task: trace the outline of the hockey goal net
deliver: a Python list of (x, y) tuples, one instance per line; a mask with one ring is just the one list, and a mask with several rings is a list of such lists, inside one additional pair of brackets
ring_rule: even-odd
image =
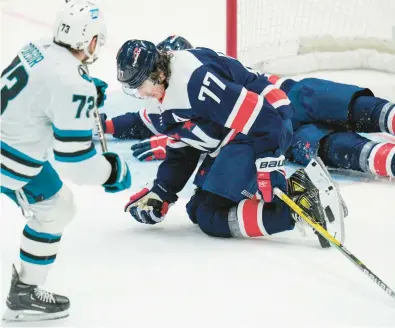
[(285, 75), (291, 75), (324, 70), (355, 69), (374, 69), (395, 74), (395, 0), (227, 0), (227, 54), (240, 59), (243, 63), (266, 73)]

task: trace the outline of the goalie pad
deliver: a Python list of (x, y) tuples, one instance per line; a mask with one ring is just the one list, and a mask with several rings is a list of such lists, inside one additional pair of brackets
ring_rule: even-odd
[(304, 170), (313, 184), (319, 191), (321, 203), (324, 209), (325, 217), (328, 223), (327, 228), (328, 232), (331, 234), (343, 244), (345, 241), (345, 232), (344, 219), (348, 214), (348, 210), (337, 183), (333, 180), (325, 166), (318, 156), (310, 161)]

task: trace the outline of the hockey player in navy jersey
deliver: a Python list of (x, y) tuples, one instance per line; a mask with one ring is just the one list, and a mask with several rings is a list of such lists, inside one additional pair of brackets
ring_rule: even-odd
[[(11, 286), (6, 303), (5, 320), (16, 321), (45, 320), (66, 317), (69, 312), (70, 303), (67, 297), (52, 293), (40, 288), (56, 258), (63, 231), (75, 214), (76, 208), (72, 192), (60, 179), (58, 171), (77, 184), (101, 186), (109, 193), (125, 190), (131, 186), (131, 175), (126, 164), (117, 154), (109, 152), (98, 155), (92, 142), (92, 128), (95, 122), (92, 114), (96, 101), (99, 106), (104, 99), (102, 92), (106, 84), (95, 85), (89, 76), (87, 65), (97, 59), (100, 49), (104, 45), (106, 26), (100, 9), (89, 1), (68, 2), (58, 14), (54, 29), (53, 39), (30, 42), (18, 52), (11, 64), (2, 71), (1, 82), (1, 192), (11, 198), (23, 211), (27, 219), (22, 235), (20, 250), (20, 268), (13, 267)], [(48, 162), (48, 151), (52, 147), (57, 171)]]
[[(206, 48), (172, 52), (160, 51), (149, 41), (129, 40), (120, 49), (117, 56), (118, 78), (126, 92), (140, 98), (151, 98), (152, 106), (146, 115), (158, 132), (170, 136), (165, 160), (159, 167), (156, 178), (151, 186), (131, 196), (125, 208), (138, 222), (155, 225), (163, 220), (169, 208), (178, 198), (177, 193), (181, 191), (196, 168), (201, 154), (207, 154), (194, 181), (198, 188), (187, 206), (189, 216), (207, 235), (219, 237), (251, 237), (269, 235), (293, 229), (297, 215), (273, 195), (273, 188), (289, 191), (294, 200), (320, 224), (326, 226), (325, 216), (320, 201), (319, 192), (304, 170), (298, 170), (287, 182), (284, 169), (284, 154), (292, 139), (292, 127), (290, 119), (294, 111), (286, 94), (269, 82), (267, 78), (252, 72), (238, 61)], [(319, 235), (320, 244), (325, 248), (330, 245)], [(339, 194), (334, 190), (332, 195), (338, 205)], [(299, 186), (299, 192), (295, 192), (295, 186)]]
[[(375, 142), (357, 133), (383, 132), (395, 135), (395, 105), (387, 100), (376, 97), (369, 89), (315, 78), (307, 78), (298, 82), (272, 75), (266, 75), (269, 81), (286, 92), (294, 107), (295, 113), (292, 119), (294, 132), (293, 140), (291, 146), (286, 153), (286, 158), (300, 164), (306, 165), (310, 159), (318, 155), (327, 166), (367, 172), (382, 176), (395, 176), (395, 143)], [(111, 133), (115, 138), (146, 139), (141, 142), (132, 146), (133, 155), (141, 161), (149, 161), (155, 159), (165, 159), (167, 139), (163, 134), (158, 136), (158, 132), (148, 118), (147, 108), (143, 108), (137, 113), (127, 113), (106, 121), (104, 125), (107, 133)], [(192, 48), (191, 44), (180, 36), (171, 36), (156, 46), (160, 50), (179, 50)], [(102, 114), (103, 122), (107, 117)]]
[(325, 164), (331, 167), (348, 169), (370, 173), (381, 176), (390, 177), (395, 177), (395, 143), (373, 141), (359, 134), (381, 132), (395, 135), (395, 104), (387, 100), (375, 96), (371, 90), (353, 85), (349, 85), (315, 78), (307, 78), (298, 82), (291, 79), (285, 79), (274, 76), (268, 76), (269, 81), (287, 93), (295, 109), (295, 113), (292, 120), (294, 131), (293, 141), (287, 152), (287, 159), (304, 165), (313, 157), (319, 155)]

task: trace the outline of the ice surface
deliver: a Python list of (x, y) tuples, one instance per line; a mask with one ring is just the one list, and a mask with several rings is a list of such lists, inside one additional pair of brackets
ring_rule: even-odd
[[(395, 326), (395, 302), (359, 271), (335, 249), (321, 250), (315, 234), (303, 239), (296, 231), (267, 238), (246, 240), (224, 240), (207, 237), (187, 219), (184, 207), (194, 188), (190, 183), (180, 195), (180, 200), (170, 211), (165, 221), (157, 226), (145, 226), (138, 223), (122, 210), (129, 196), (154, 177), (158, 163), (140, 163), (133, 159), (129, 150), (131, 143), (110, 140), (109, 148), (127, 157), (133, 174), (132, 190), (113, 195), (106, 194), (99, 188), (71, 186), (79, 209), (77, 215), (65, 232), (58, 257), (45, 287), (50, 290), (68, 295), (71, 299), (71, 315), (67, 320), (35, 324), (40, 326), (221, 327), (261, 327), (284, 326), (316, 327), (363, 326)], [(140, 37), (158, 41), (173, 33), (183, 34), (195, 44), (224, 50), (223, 1), (179, 1), (175, 0), (142, 2), (113, 0), (102, 3), (108, 10), (109, 44), (92, 73), (110, 83), (109, 96), (104, 111), (110, 115), (139, 109), (143, 104), (134, 102), (122, 94), (115, 80), (115, 52), (126, 38)], [(395, 229), (395, 183), (370, 182), (339, 176), (342, 191), (351, 213), (346, 221), (347, 237), (346, 246), (385, 282), (395, 289), (394, 233)], [(50, 26), (55, 8), (62, 1), (46, 0), (0, 2), (3, 8), (1, 28), (2, 68), (12, 58), (23, 42), (50, 34)], [(25, 222), (18, 208), (2, 195), (2, 204), (0, 238), (2, 253), (2, 301), (4, 301), (9, 284), (11, 264), (18, 257), (20, 232)], [(394, 82), (389, 75), (367, 72), (330, 73), (330, 78), (370, 86), (383, 97), (394, 97)], [(191, 13), (186, 17), (176, 13), (175, 9)], [(289, 172), (297, 166), (290, 165)]]

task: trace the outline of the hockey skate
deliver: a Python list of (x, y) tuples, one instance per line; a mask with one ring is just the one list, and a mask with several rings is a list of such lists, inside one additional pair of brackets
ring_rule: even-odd
[[(297, 170), (288, 180), (290, 194), (294, 201), (311, 216), (319, 224), (336, 238), (343, 244), (345, 239), (344, 219), (348, 214), (348, 210), (337, 185), (332, 179), (324, 165), (318, 157), (310, 161), (306, 168)], [(319, 233), (315, 231), (322, 247), (329, 247), (330, 245)], [(299, 216), (295, 214), (294, 218), (304, 235), (303, 221)]]
[(24, 321), (37, 321), (58, 319), (67, 317), (69, 314), (70, 303), (68, 298), (63, 296), (51, 293), (42, 289), (35, 285), (30, 285), (22, 283), (19, 279), (18, 273), (14, 265), (13, 265), (10, 291), (6, 301), (6, 309), (2, 320), (10, 322), (15, 321), (23, 322)]

